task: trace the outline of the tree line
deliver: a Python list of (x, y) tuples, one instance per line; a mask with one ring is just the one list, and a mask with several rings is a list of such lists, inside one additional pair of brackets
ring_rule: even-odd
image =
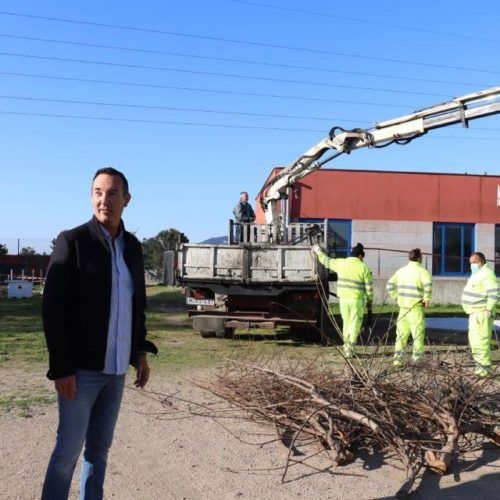
[[(187, 243), (190, 241), (184, 233), (174, 228), (160, 231), (156, 236), (142, 239), (141, 243), (143, 251), (145, 269), (152, 271), (160, 277), (163, 277), (163, 266), (164, 252), (170, 250), (177, 250), (179, 243)], [(22, 255), (45, 255), (47, 253), (39, 254), (32, 246), (22, 247), (18, 254)], [(7, 245), (0, 243), (0, 255), (8, 255), (8, 250)], [(53, 251), (56, 241), (55, 237), (51, 243), (51, 251)]]

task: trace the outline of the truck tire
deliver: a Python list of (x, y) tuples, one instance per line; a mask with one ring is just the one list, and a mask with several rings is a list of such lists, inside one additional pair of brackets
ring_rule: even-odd
[(291, 326), (289, 329), (290, 336), (294, 341), (301, 342), (316, 343), (321, 341), (321, 334), (316, 328), (304, 326)]
[(217, 331), (215, 332), (215, 336), (218, 338), (231, 339), (235, 336), (234, 335), (235, 328), (226, 327), (225, 326), (223, 331)]
[[(332, 342), (335, 345), (342, 345), (343, 341), (342, 336), (337, 331), (332, 323), (327, 310), (322, 307), (321, 312), (320, 319), (318, 327), (322, 330), (322, 342), (327, 345)], [(340, 328), (342, 323), (339, 323)]]
[(209, 331), (201, 330), (203, 331), (199, 331), (201, 337), (204, 338), (214, 338), (216, 335), (217, 334), (213, 331)]

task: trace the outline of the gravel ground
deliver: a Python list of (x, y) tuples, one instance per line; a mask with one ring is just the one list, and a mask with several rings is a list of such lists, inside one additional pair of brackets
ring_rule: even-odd
[[(165, 407), (132, 389), (130, 375), (109, 459), (104, 496), (121, 500), (136, 499), (226, 499), (239, 498), (280, 500), (296, 498), (351, 499), (391, 499), (405, 479), (405, 474), (378, 456), (366, 456), (347, 466), (322, 472), (300, 465), (290, 467), (285, 484), (280, 481), (287, 451), (281, 444), (274, 442), (258, 446), (245, 443), (241, 440), (256, 443), (274, 439), (272, 430), (236, 419), (226, 419), (220, 422), (206, 417), (175, 418), (175, 414), (164, 415)], [(0, 414), (0, 498), (20, 500), (39, 499), (44, 473), (53, 446), (57, 421), (56, 403), (33, 409), (31, 417), (21, 416), (14, 412)], [(430, 499), (498, 498), (500, 487), (500, 452), (496, 449), (488, 449), (466, 456), (459, 462), (456, 473), (441, 477), (428, 473), (420, 477), (412, 497)], [(211, 397), (185, 379), (166, 375), (153, 377), (147, 389), (198, 402), (208, 401)], [(41, 374), (3, 372), (0, 383), (0, 391), (13, 391), (25, 387), (51, 389), (51, 384)], [(199, 380), (211, 376), (210, 372), (199, 372), (190, 375)], [(77, 481), (75, 476), (70, 498), (77, 498)], [(318, 461), (314, 465), (323, 469), (326, 464)]]

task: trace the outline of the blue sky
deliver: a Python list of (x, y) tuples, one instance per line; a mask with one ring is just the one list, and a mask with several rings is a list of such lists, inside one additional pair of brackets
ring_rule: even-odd
[[(304, 2), (289, 0), (236, 1), (227, 0), (61, 1), (35, 1), (3, 0), (0, 5), (0, 115), (3, 146), (0, 150), (0, 240), (14, 252), (17, 238), (43, 252), (55, 235), (90, 218), (90, 179), (97, 168), (111, 164), (128, 175), (133, 198), (124, 215), (125, 225), (143, 239), (171, 226), (184, 231), (193, 242), (224, 234), (239, 192), (245, 188), (253, 199), (273, 166), (285, 166), (326, 135), (331, 126), (362, 127), (500, 83), (499, 26), (500, 7), (496, 1), (463, 1), (377, 2), (361, 0), (346, 5), (323, 0)], [(491, 117), (472, 123), (468, 131), (455, 126), (433, 132), (407, 146), (357, 151), (330, 164), (329, 168), (375, 169), (499, 174), (500, 117)]]

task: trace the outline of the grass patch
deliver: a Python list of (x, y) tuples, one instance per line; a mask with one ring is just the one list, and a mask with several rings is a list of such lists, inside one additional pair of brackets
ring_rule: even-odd
[(12, 364), (21, 365), (34, 363), (39, 364), (47, 362), (47, 355), (41, 317), (41, 297), (35, 295), (34, 298), (10, 300), (6, 298), (0, 298), (0, 366)]
[(0, 396), (0, 414), (13, 413), (22, 417), (31, 417), (36, 407), (49, 405), (55, 402), (56, 396), (54, 391), (50, 391), (44, 388), (34, 388), (30, 390), (19, 390), (15, 392), (2, 393)]
[[(448, 304), (440, 305), (441, 304), (433, 305), (425, 310), (426, 316), (461, 316), (465, 317), (466, 315), (461, 306)], [(385, 304), (381, 305), (373, 305), (373, 314), (383, 316), (389, 316), (393, 314), (397, 316), (399, 309), (396, 304)], [(333, 314), (340, 314), (340, 308), (338, 303), (331, 303), (329, 307)]]
[(281, 339), (271, 333), (256, 335), (259, 340), (220, 339), (216, 338), (204, 339), (189, 327), (174, 329), (166, 329), (151, 331), (149, 337), (159, 347), (159, 355), (149, 357), (150, 363), (153, 370), (180, 371), (196, 368), (203, 368), (221, 365), (227, 359), (246, 359), (269, 358), (277, 356), (285, 356), (291, 360), (308, 359), (325, 356), (332, 359), (341, 357), (332, 349), (326, 349), (319, 345), (297, 343), (287, 338)]
[[(183, 308), (184, 300), (179, 288), (154, 286), (147, 289), (148, 300), (147, 325), (150, 339), (157, 344), (160, 351), (159, 356), (150, 356), (150, 363), (153, 370), (166, 371), (179, 371), (204, 368), (221, 364), (225, 358), (238, 359), (248, 358), (253, 359), (280, 356), (286, 356), (291, 360), (319, 358), (328, 364), (338, 362), (341, 358), (335, 349), (305, 343), (295, 342), (279, 331), (275, 334), (268, 331), (237, 332), (241, 338), (232, 339), (203, 339), (191, 327), (187, 314)], [(44, 338), (41, 319), (41, 298), (36, 296), (30, 299), (10, 300), (0, 297), (0, 369), (19, 368), (26, 370), (45, 370), (48, 358)], [(433, 306), (427, 311), (427, 315), (464, 315), (460, 306)], [(383, 316), (397, 315), (397, 309), (394, 305), (375, 306), (374, 313)], [(500, 349), (492, 352), (493, 361), (500, 359)], [(338, 304), (333, 304), (333, 311), (338, 315)]]

